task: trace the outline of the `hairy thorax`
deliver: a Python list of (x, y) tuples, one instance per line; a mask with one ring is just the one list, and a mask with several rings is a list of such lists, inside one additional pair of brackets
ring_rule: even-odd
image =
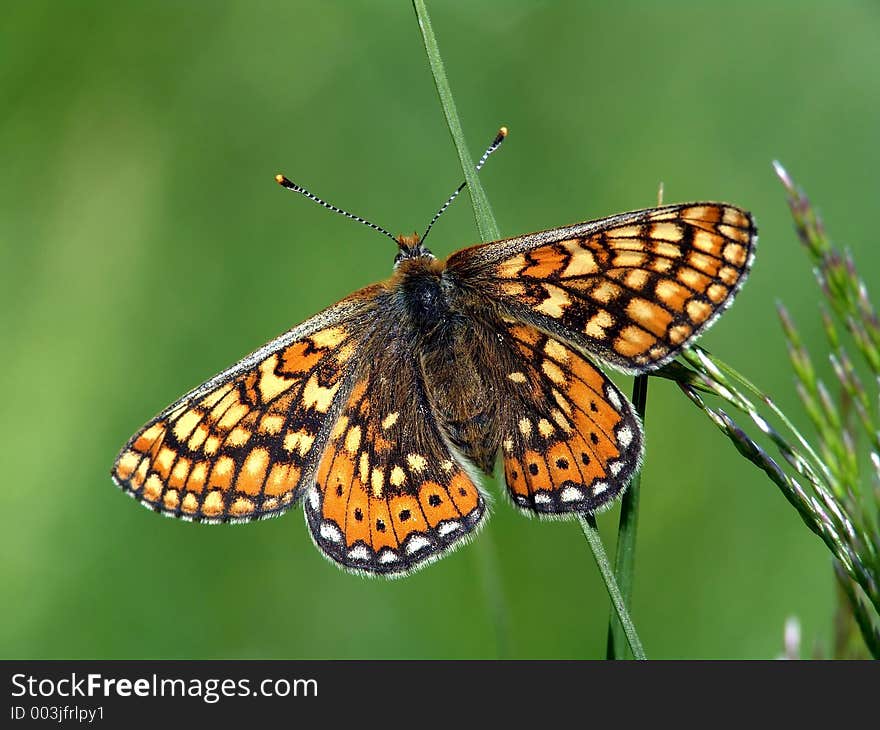
[(428, 399), (435, 410), (447, 439), (463, 455), (487, 473), (492, 470), (500, 439), (497, 408), (498, 399), (492, 388), (496, 380), (487, 368), (487, 362), (493, 370), (498, 358), (490, 324), (491, 312), (475, 311), (475, 303), (458, 287), (452, 285), (444, 271), (442, 263), (434, 260), (416, 259), (408, 262), (398, 270), (404, 317), (417, 340), (416, 350), (420, 359), (420, 368)]

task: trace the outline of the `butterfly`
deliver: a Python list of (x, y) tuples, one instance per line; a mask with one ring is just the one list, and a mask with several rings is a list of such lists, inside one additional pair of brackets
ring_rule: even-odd
[[(488, 499), (480, 485), (480, 473), (491, 474), (500, 451), (508, 497), (525, 514), (556, 518), (602, 510), (623, 492), (640, 464), (644, 447), (643, 427), (629, 400), (596, 364), (602, 363), (628, 374), (648, 373), (666, 364), (701, 335), (732, 302), (752, 264), (757, 232), (751, 214), (735, 206), (711, 202), (666, 205), (468, 247), (440, 261), (424, 246), (424, 239), (434, 222), (465, 185), (461, 185), (435, 216), (424, 235), (400, 236), (332, 206), (280, 175), (277, 182), (393, 238), (398, 246), (392, 277), (354, 293), (298, 325), (180, 398), (141, 428), (121, 450), (111, 470), (115, 484), (144, 505), (167, 516), (205, 523), (246, 522), (280, 515), (302, 500), (310, 534), (322, 554), (353, 572), (393, 576), (409, 573), (465, 542), (486, 520)], [(503, 129), (477, 165), (479, 169), (507, 132)]]

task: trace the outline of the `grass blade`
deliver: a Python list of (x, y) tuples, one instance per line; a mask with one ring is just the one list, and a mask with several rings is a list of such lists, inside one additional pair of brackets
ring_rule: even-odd
[[(434, 80), (448, 127), (454, 142), (471, 197), (478, 232), (483, 242), (500, 238), (499, 230), (487, 198), (477, 175), (474, 162), (468, 149), (450, 86), (447, 79), (444, 65), (425, 4), (423, 0), (412, 0)], [(509, 622), (500, 578), (498, 574), (495, 548), (489, 535), (484, 534), (480, 543), (478, 557), (489, 609), (492, 613), (498, 655), (503, 658), (509, 655)]]
[(643, 660), (647, 658), (635, 627), (630, 617), (615, 578), (608, 559), (593, 515), (583, 514), (578, 517), (581, 528), (589, 544), (605, 584), (624, 634), (634, 657), (639, 660)]
[[(466, 143), (463, 131), (438, 45), (424, 0), (413, 0), (413, 5), (446, 121), (455, 145), (471, 197), (478, 231), (483, 242), (500, 238), (500, 233), (489, 203), (475, 170), (474, 162)], [(628, 614), (592, 516), (579, 516), (580, 522), (603, 578), (623, 629), (634, 656), (639, 659), (646, 658), (634, 626)], [(496, 615), (496, 631), (502, 632), (502, 627), (507, 624), (503, 617)], [(499, 636), (499, 647), (507, 644)], [(492, 603), (498, 606), (497, 593)]]
[(471, 198), (477, 227), (481, 240), (487, 241), (500, 239), (500, 232), (487, 197), (475, 170), (475, 165), (466, 142), (452, 92), (446, 75), (445, 68), (424, 0), (413, 0), (413, 5), (418, 21), (431, 70), (450, 133), (453, 139)]
[[(634, 475), (630, 484), (622, 499), (614, 571), (624, 606), (631, 607), (634, 578), (635, 548), (638, 519), (639, 497), (641, 478), (641, 468)], [(623, 627), (615, 612), (609, 619), (606, 653), (607, 659), (626, 659), (626, 638)], [(640, 418), (644, 422), (646, 407), (648, 376), (640, 375), (635, 378), (633, 389), (633, 403)]]

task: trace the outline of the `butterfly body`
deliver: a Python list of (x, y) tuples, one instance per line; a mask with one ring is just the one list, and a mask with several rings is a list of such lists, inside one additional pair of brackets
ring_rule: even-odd
[(650, 372), (672, 358), (704, 331), (737, 294), (752, 261), (756, 232), (749, 213), (721, 203), (691, 203), (639, 211), (467, 248), (439, 261), (414, 237), (402, 237), (392, 278), (354, 294), (289, 331), (175, 402), (137, 432), (121, 451), (111, 472), (116, 483), (147, 507), (173, 517), (206, 522), (248, 521), (281, 514), (302, 498), (311, 536), (323, 554), (346, 568), (368, 574), (401, 575), (427, 563), (472, 536), (487, 512), (478, 473), (491, 473), (500, 454), (509, 498), (525, 514), (556, 517), (603, 509), (624, 490), (640, 462), (644, 445), (642, 426), (627, 398), (591, 360), (595, 358), (630, 373)]
[(424, 384), (426, 399), (446, 439), (469, 461), (488, 474), (493, 469), (500, 440), (497, 421), (498, 401), (495, 384), (499, 377), (499, 361), (502, 355), (498, 350), (499, 315), (486, 299), (471, 295), (451, 278), (444, 262), (432, 258), (420, 257), (403, 261), (397, 269), (389, 287), (400, 303), (400, 317), (393, 318), (395, 331), (389, 333), (385, 341), (406, 341), (408, 350), (415, 363), (420, 381)]

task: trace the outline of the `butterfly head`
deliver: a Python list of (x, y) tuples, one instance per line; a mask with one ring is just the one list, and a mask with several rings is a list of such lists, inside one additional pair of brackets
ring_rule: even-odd
[(412, 235), (400, 234), (395, 237), (399, 247), (399, 253), (396, 255), (394, 263), (395, 269), (400, 265), (402, 261), (419, 258), (435, 259), (434, 255), (426, 248), (422, 244), (422, 239), (415, 231)]

